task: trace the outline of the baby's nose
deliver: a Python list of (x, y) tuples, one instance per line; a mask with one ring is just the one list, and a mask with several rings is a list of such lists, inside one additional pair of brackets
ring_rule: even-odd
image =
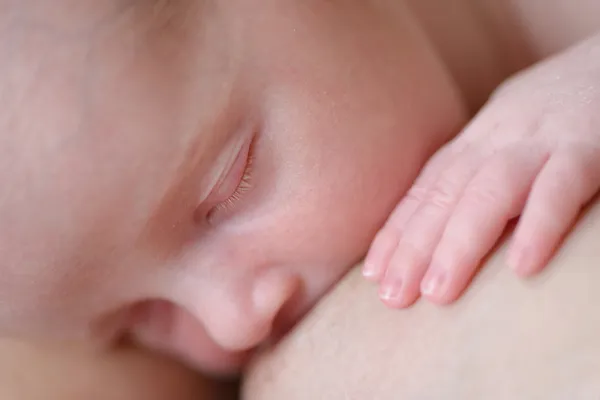
[(259, 345), (270, 337), (274, 321), (285, 305), (292, 300), (301, 288), (301, 282), (299, 276), (286, 271), (272, 270), (258, 276), (248, 291), (235, 292), (229, 291), (212, 302), (204, 318), (206, 329), (215, 342), (228, 351), (243, 351)]

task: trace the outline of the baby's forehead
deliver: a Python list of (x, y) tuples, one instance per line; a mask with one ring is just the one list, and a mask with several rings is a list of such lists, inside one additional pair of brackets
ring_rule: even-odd
[(139, 3), (113, 0), (99, 1), (83, 0), (79, 1), (63, 0), (46, 1), (35, 0), (24, 2), (13, 2), (3, 7), (3, 17), (11, 21), (14, 27), (20, 26), (25, 29), (31, 29), (44, 30), (48, 32), (67, 36), (78, 34), (83, 36), (98, 29), (103, 25), (111, 24), (119, 17), (132, 8), (132, 4), (126, 3)]
[(210, 18), (210, 13), (198, 12), (205, 9), (205, 1), (179, 0), (60, 0), (47, 1), (41, 0), (33, 0), (23, 2), (11, 1), (6, 4), (2, 4), (0, 20), (3, 26), (15, 29), (36, 30), (60, 36), (64, 39), (77, 39), (81, 40), (90, 39), (96, 34), (110, 30), (123, 30), (123, 39), (127, 40), (127, 29), (165, 32), (176, 27), (182, 27), (195, 19), (204, 18)]

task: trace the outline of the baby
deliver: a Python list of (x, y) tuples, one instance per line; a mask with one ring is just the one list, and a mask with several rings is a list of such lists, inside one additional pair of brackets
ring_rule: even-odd
[[(243, 1), (63, 1), (19, 1), (4, 3), (0, 18), (0, 152), (0, 246), (2, 277), (0, 284), (0, 332), (4, 335), (95, 341), (102, 346), (126, 334), (148, 346), (173, 354), (207, 372), (226, 373), (241, 365), (251, 349), (285, 331), (366, 252), (370, 242), (426, 159), (463, 123), (462, 104), (449, 77), (402, 4), (365, 2)], [(418, 56), (405, 61), (406, 49)], [(424, 109), (435, 118), (423, 118)]]
[[(595, 192), (597, 172), (593, 126), (600, 66), (593, 39), (507, 83), (466, 129), (432, 158), (409, 193), (393, 211), (427, 159), (459, 130), (468, 114), (463, 102), (477, 103), (457, 71), (471, 68), (492, 46), (485, 42), (472, 58), (453, 59), (411, 4), (395, 1), (279, 1), (122, 0), (57, 2), (6, 1), (0, 14), (0, 161), (0, 246), (2, 278), (0, 282), (0, 332), (5, 335), (93, 341), (104, 346), (125, 335), (155, 349), (169, 353), (209, 373), (228, 373), (240, 367), (253, 349), (283, 333), (366, 252), (374, 235), (394, 211), (370, 250), (364, 274), (382, 281), (382, 297), (392, 306), (406, 306), (416, 299), (426, 269), (424, 292), (439, 303), (454, 299), (510, 219), (518, 215), (529, 197), (525, 217), (516, 235), (515, 264), (524, 274), (539, 269), (584, 202)], [(509, 68), (487, 83), (493, 86), (513, 70)]]

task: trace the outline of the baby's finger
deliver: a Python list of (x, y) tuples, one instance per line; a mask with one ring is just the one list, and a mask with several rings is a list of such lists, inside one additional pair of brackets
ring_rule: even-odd
[(371, 245), (364, 262), (362, 272), (364, 277), (372, 281), (379, 282), (382, 278), (393, 254), (399, 243), (401, 232), (406, 222), (424, 199), (425, 194), (430, 186), (434, 183), (439, 173), (449, 163), (451, 154), (449, 148), (443, 148), (434, 155), (417, 178), (409, 192), (400, 202), (393, 211), (383, 228), (379, 231)]
[[(390, 267), (386, 270), (380, 290), (379, 294), (382, 301), (391, 308), (402, 308), (407, 307), (414, 303), (418, 298), (420, 294), (419, 283), (422, 279), (427, 269), (429, 262), (429, 258), (409, 243), (405, 243), (401, 242), (395, 250), (390, 262)], [(398, 269), (397, 266), (411, 266), (403, 269)]]
[(424, 200), (429, 190), (436, 182), (441, 172), (451, 164), (454, 155), (451, 147), (445, 147), (436, 152), (426, 164), (407, 193), (398, 204), (390, 216), (387, 223), (393, 226), (396, 230), (401, 231), (412, 215)]
[(391, 226), (388, 226), (381, 229), (377, 234), (370, 247), (363, 264), (362, 271), (363, 276), (367, 279), (374, 282), (379, 282), (385, 273), (385, 271), (388, 266), (400, 239), (400, 233)]
[(495, 244), (505, 228), (508, 221), (518, 215), (524, 204), (532, 184), (548, 157), (541, 151), (536, 152), (523, 148), (518, 149), (512, 148), (503, 151), (490, 160), (469, 184), (448, 223), (433, 257), (431, 266), (421, 284), (422, 293), (435, 303), (447, 303), (456, 299), (464, 289), (472, 277), (481, 261)]
[(430, 263), (431, 257), (441, 237), (447, 222), (466, 186), (479, 168), (484, 157), (482, 152), (475, 151), (464, 156), (449, 168), (442, 172), (436, 182), (430, 189), (426, 197), (407, 223), (402, 233), (399, 244), (382, 280), (380, 290), (380, 297), (387, 304), (394, 307), (403, 307), (413, 302), (420, 293), (420, 282), (424, 272)]
[(516, 230), (509, 253), (508, 263), (520, 276), (527, 276), (536, 273), (546, 265), (555, 250), (578, 216), (582, 208), (594, 195), (600, 187), (600, 151), (596, 149), (587, 149), (577, 148), (563, 151), (553, 155), (535, 181), (530, 195)]

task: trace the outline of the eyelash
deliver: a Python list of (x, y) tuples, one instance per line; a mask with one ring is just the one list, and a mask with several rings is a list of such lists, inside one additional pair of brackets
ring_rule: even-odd
[(213, 216), (222, 212), (230, 211), (237, 203), (251, 189), (255, 158), (254, 147), (254, 138), (249, 146), (247, 159), (245, 169), (238, 185), (234, 192), (225, 200), (215, 205), (209, 213), (209, 219), (212, 219)]

